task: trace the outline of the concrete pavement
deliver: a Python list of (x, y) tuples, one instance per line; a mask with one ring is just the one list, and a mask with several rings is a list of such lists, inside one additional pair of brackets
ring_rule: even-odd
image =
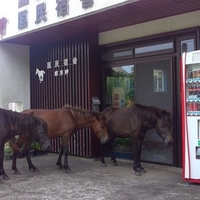
[(57, 168), (56, 164), (58, 154), (48, 153), (44, 155), (32, 158), (33, 164), (39, 168), (40, 172), (33, 172), (28, 170), (27, 164), (25, 158), (18, 159), (17, 166), (22, 175), (14, 175), (11, 169), (11, 160), (4, 161), (4, 166), (6, 173), (10, 176), (10, 181), (4, 181), (0, 186), (0, 200), (62, 200), (66, 199), (73, 200), (122, 200), (200, 200), (200, 185), (194, 184), (189, 185), (183, 182), (182, 179), (181, 169), (177, 168), (146, 164), (144, 162), (143, 166), (147, 172), (141, 176), (135, 176), (132, 167), (132, 162), (126, 161), (118, 160), (118, 166), (112, 166), (110, 160), (106, 159), (108, 167), (101, 167), (101, 162), (91, 159), (69, 156), (69, 165), (74, 173), (72, 174), (67, 174)]

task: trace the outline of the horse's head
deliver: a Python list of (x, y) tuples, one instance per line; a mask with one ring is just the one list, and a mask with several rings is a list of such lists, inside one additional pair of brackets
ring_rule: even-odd
[(92, 129), (95, 134), (101, 141), (101, 143), (105, 143), (109, 138), (108, 132), (107, 129), (107, 123), (106, 123), (107, 121), (106, 116), (101, 113), (95, 112), (94, 117), (95, 115), (95, 121), (92, 126)]
[(170, 112), (168, 112), (164, 110), (159, 114), (156, 125), (156, 131), (164, 141), (166, 146), (171, 146), (173, 143), (173, 138), (171, 132), (172, 121)]
[(47, 131), (48, 131), (47, 124), (43, 119), (32, 116), (36, 126), (35, 127), (35, 128), (32, 135), (31, 136), (34, 140), (38, 142), (42, 150), (45, 151), (51, 146), (50, 139), (49, 139)]

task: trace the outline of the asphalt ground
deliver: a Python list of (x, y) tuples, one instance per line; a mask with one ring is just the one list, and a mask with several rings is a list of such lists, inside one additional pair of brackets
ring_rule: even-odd
[(76, 199), (85, 200), (200, 200), (200, 184), (188, 184), (182, 180), (182, 170), (179, 168), (148, 164), (144, 163), (143, 166), (147, 172), (141, 176), (136, 176), (133, 171), (131, 161), (118, 160), (118, 166), (112, 166), (110, 159), (106, 158), (107, 167), (102, 167), (100, 161), (95, 160), (93, 159), (69, 156), (69, 165), (73, 172), (73, 174), (66, 174), (63, 170), (59, 170), (55, 163), (57, 160), (58, 154), (48, 153), (44, 155), (35, 157), (32, 158), (33, 164), (41, 171), (37, 172), (29, 171), (25, 158), (19, 158), (17, 164), (18, 168), (21, 173), (20, 175), (14, 175), (11, 169), (12, 160), (4, 160), (4, 169), (10, 178), (11, 179), (0, 184), (0, 200), (61, 200), (67, 199), (72, 200)]

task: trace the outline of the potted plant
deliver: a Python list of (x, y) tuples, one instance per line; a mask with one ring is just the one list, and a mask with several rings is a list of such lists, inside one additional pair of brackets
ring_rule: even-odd
[(12, 159), (12, 150), (9, 144), (9, 142), (6, 142), (4, 146), (4, 158), (7, 160)]
[(31, 155), (32, 157), (37, 155), (41, 155), (41, 149), (39, 145), (36, 141), (33, 141), (31, 144), (31, 149), (29, 153), (30, 153), (30, 157)]

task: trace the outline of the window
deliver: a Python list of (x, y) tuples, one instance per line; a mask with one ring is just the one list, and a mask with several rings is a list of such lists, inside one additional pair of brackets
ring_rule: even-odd
[(182, 40), (181, 43), (181, 49), (180, 47), (181, 51), (181, 54), (185, 52), (190, 52), (195, 50), (194, 45), (194, 39), (190, 39), (186, 40)]
[(169, 53), (174, 52), (173, 41), (168, 41), (170, 42), (167, 42), (159, 44), (154, 44), (146, 46), (140, 46), (135, 48), (135, 57), (140, 57), (145, 56), (156, 55), (165, 53)]
[(166, 91), (165, 81), (165, 77), (164, 70), (153, 70), (154, 87), (154, 92), (162, 92)]

